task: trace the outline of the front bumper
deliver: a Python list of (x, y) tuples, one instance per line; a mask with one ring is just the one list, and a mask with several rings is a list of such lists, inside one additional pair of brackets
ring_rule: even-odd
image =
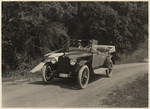
[(56, 71), (53, 71), (53, 76), (57, 78), (72, 78), (77, 77), (77, 73), (73, 72), (74, 71), (66, 72), (59, 72), (58, 70), (54, 70)]

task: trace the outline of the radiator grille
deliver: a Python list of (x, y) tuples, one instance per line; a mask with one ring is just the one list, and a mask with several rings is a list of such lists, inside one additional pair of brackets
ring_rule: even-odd
[(68, 73), (71, 69), (70, 62), (70, 58), (69, 57), (61, 56), (58, 58), (58, 71), (61, 73)]

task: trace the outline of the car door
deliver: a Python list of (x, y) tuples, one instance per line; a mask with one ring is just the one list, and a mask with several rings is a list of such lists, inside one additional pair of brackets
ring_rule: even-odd
[(92, 66), (93, 68), (97, 68), (103, 66), (103, 65), (108, 54), (99, 52), (95, 53), (94, 52), (92, 59)]

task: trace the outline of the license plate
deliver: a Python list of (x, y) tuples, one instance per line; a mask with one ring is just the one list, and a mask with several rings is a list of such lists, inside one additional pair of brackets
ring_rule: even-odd
[(63, 77), (67, 78), (68, 76), (68, 74), (65, 74), (61, 73), (60, 72), (59, 77)]

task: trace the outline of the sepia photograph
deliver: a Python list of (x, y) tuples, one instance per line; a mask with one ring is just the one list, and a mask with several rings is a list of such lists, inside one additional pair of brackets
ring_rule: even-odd
[(148, 53), (148, 7), (149, 1), (68, 1), (1, 1), (1, 42), (2, 46), (1, 53), (2, 58), (1, 62), (2, 96), (2, 107), (5, 108), (148, 108), (148, 80), (148, 64), (149, 60)]

